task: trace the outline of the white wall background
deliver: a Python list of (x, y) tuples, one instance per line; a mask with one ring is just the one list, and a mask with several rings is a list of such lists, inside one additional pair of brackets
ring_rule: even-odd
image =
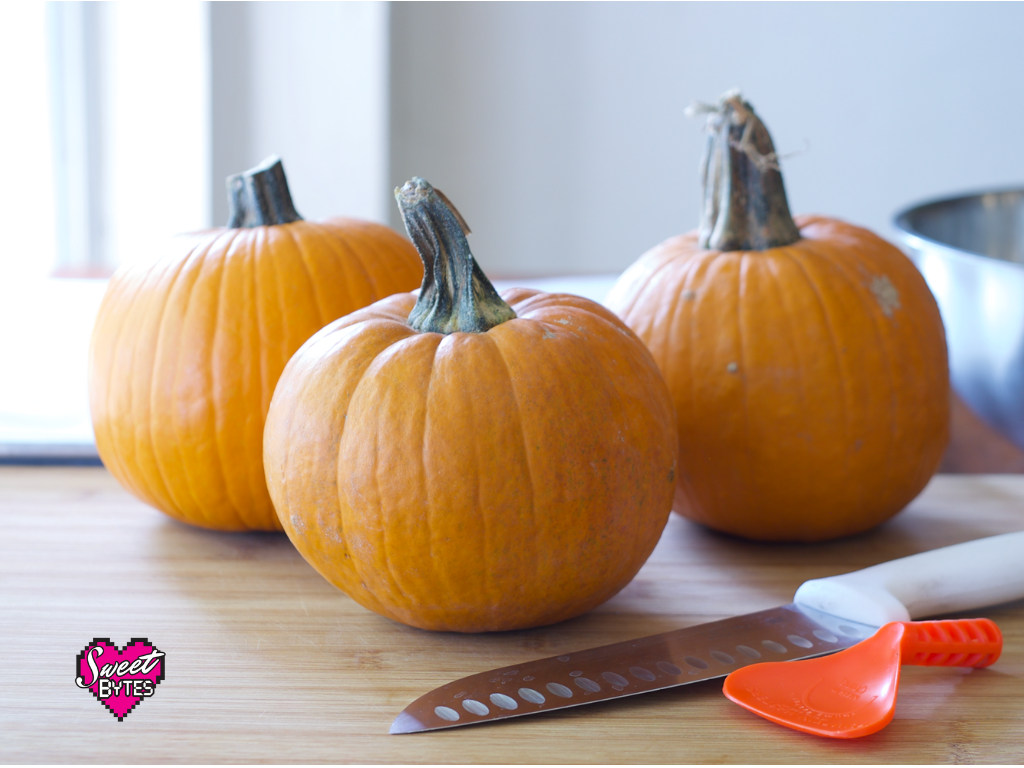
[(387, 215), (387, 65), (388, 5), (372, 2), (210, 2), (212, 69), (212, 224), (223, 225), (228, 217), (225, 177), (249, 169), (273, 153), (282, 157), (297, 210), (306, 218), (313, 219), (342, 214), (382, 221)]
[[(189, 2), (102, 3), (104, 137), (103, 238), (107, 264), (132, 258), (172, 233), (226, 222), (225, 178), (276, 152), (284, 158), (298, 210), (309, 219), (344, 213), (399, 224), (390, 190), (417, 173), (444, 189), (474, 227), (473, 250), (492, 275), (508, 277), (619, 271), (651, 245), (696, 225), (701, 126), (682, 114), (691, 99), (711, 100), (738, 85), (763, 116), (783, 153), (811, 148), (783, 163), (793, 210), (833, 214), (889, 234), (893, 211), (925, 197), (1024, 183), (1024, 97), (1024, 3), (479, 3)], [(0, 199), (0, 223), (10, 235), (0, 260), (4, 274), (45, 274), (54, 257), (53, 200), (43, 11), (38, 4), (14, 3), (0, 11), (0, 93), (18, 119), (0, 121), (0, 137), (12, 151)]]
[(684, 118), (683, 109), (693, 99), (712, 101), (727, 88), (740, 87), (767, 124), (781, 153), (811, 148), (783, 165), (792, 211), (832, 214), (888, 234), (894, 210), (923, 198), (961, 191), (1024, 184), (1024, 97), (1024, 4), (1018, 3), (401, 3), (391, 6), (391, 184), (417, 174), (441, 187), (473, 226), (472, 248), (485, 269), (498, 276), (619, 271), (656, 242), (696, 226), (698, 206), (696, 170), (703, 144), (700, 124)]

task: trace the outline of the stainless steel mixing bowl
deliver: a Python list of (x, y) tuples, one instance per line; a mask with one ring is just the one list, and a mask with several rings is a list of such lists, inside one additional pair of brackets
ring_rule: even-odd
[(1019, 446), (1024, 447), (1024, 188), (938, 200), (910, 207), (896, 215), (895, 224), (937, 300), (946, 329), (953, 386), (963, 399), (987, 422)]

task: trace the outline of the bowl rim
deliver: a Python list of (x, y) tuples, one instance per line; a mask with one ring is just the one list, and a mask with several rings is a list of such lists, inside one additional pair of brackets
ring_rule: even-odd
[(920, 232), (910, 224), (910, 217), (918, 211), (935, 206), (960, 202), (992, 195), (1018, 195), (1024, 198), (1024, 185), (975, 191), (926, 199), (901, 208), (893, 215), (892, 224), (910, 246), (917, 247), (915, 241), (940, 248), (958, 255), (968, 255), (986, 259), (990, 261), (1020, 267), (1020, 263), (998, 258), (937, 240)]

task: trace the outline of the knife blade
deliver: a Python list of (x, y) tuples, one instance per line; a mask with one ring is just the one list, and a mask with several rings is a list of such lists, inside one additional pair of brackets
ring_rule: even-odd
[(390, 727), (390, 734), (413, 733), (507, 719), (631, 696), (725, 676), (741, 667), (764, 661), (804, 659), (831, 653), (856, 644), (890, 621), (903, 621), (988, 606), (1024, 597), (1024, 535), (1023, 531), (972, 541), (898, 559), (847, 574), (808, 581), (798, 589), (792, 604), (646, 637), (509, 666), (464, 677), (421, 696), (402, 711)]

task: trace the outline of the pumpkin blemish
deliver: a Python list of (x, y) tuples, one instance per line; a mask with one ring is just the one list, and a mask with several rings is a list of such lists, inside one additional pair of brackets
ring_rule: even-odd
[(895, 310), (901, 308), (898, 290), (886, 275), (875, 277), (871, 284), (871, 290), (882, 309), (883, 313), (888, 317), (892, 317)]

